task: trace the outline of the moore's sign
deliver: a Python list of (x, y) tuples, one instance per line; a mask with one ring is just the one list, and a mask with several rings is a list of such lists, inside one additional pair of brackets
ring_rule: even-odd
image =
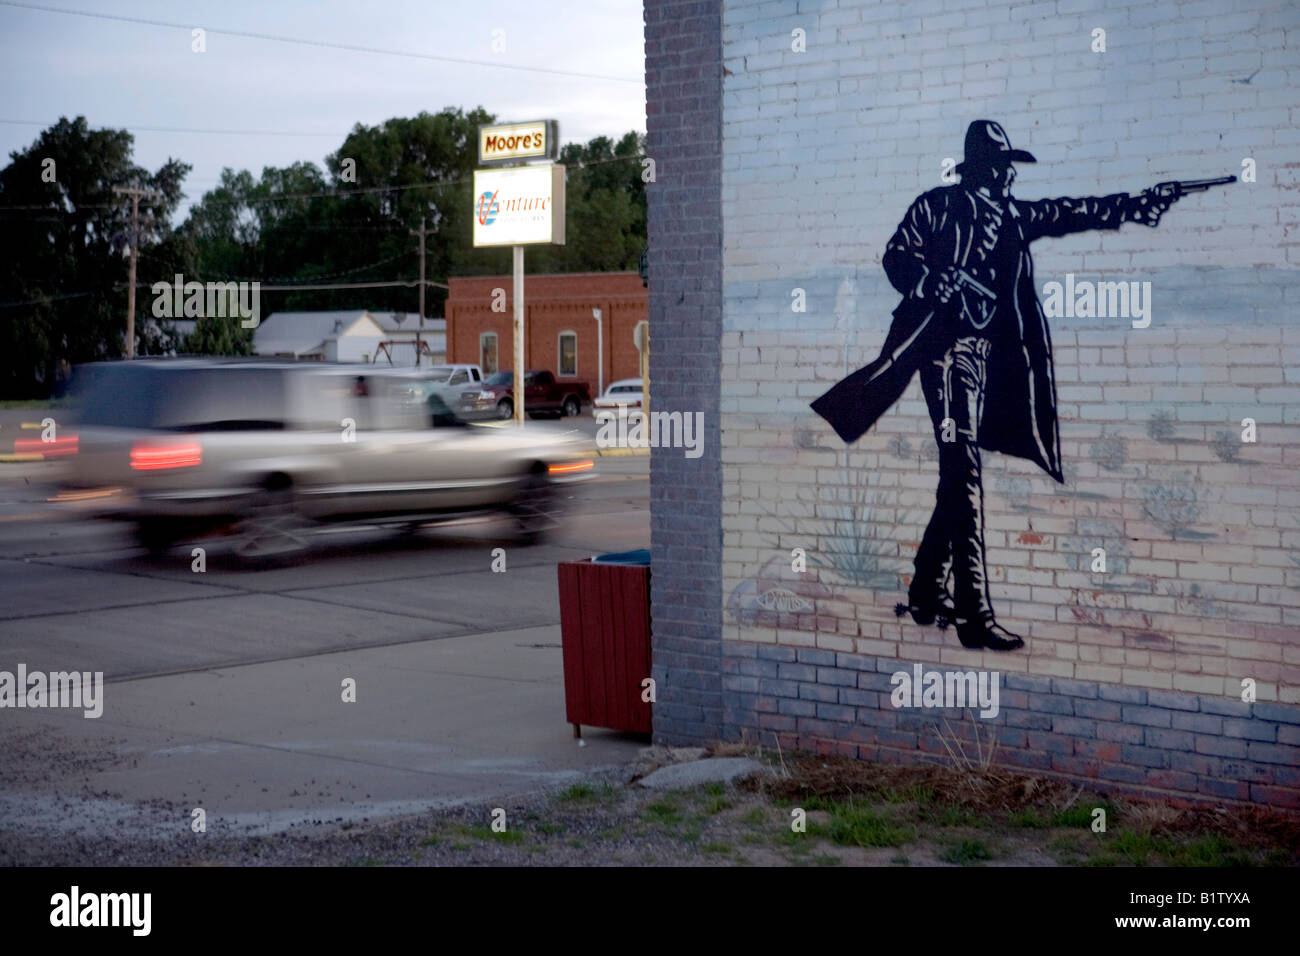
[(542, 165), (474, 171), (473, 243), (475, 247), (545, 243), (565, 244), (565, 167), (557, 164)]
[(480, 165), (534, 159), (557, 158), (557, 123), (553, 120), (539, 120), (512, 124), (479, 127), (478, 139)]

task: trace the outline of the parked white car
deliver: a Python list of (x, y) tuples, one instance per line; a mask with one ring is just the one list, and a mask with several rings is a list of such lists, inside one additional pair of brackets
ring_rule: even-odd
[(628, 378), (613, 382), (609, 385), (604, 394), (596, 399), (593, 404), (593, 416), (599, 421), (614, 416), (627, 419), (629, 424), (639, 420), (643, 417), (642, 407), (643, 403), (642, 380), (638, 378)]

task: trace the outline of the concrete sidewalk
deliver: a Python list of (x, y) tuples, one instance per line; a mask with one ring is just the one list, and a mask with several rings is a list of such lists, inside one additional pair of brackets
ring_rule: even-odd
[[(559, 626), (545, 626), (322, 654), (314, 657), (107, 683), (102, 718), (85, 719), (79, 710), (4, 710), (0, 757), (9, 781), (0, 800), (0, 844), (6, 832), (130, 836), (159, 839), (189, 834), (192, 809), (204, 808), (208, 833), (270, 833), (301, 826), (378, 819), (456, 803), (484, 801), (566, 784), (598, 769), (631, 761), (647, 740), (586, 727), (581, 748), (565, 720)], [(347, 677), (356, 681), (356, 703), (342, 702), (342, 683)]]

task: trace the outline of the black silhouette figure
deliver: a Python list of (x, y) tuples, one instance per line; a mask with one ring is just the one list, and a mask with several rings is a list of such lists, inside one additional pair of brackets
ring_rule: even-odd
[(847, 443), (857, 440), (896, 402), (919, 370), (939, 449), (939, 478), (935, 509), (919, 547), (907, 604), (895, 608), (921, 625), (953, 622), (964, 647), (1012, 650), (1023, 646), (1023, 640), (997, 623), (989, 594), (985, 557), (981, 448), (1028, 459), (1062, 482), (1054, 377), (1049, 329), (1036, 295), (1029, 244), (1039, 238), (1095, 229), (1118, 229), (1125, 221), (1155, 226), (1175, 199), (1204, 183), (1164, 184), (1140, 194), (1020, 201), (1010, 195), (1017, 162), (1037, 162), (1028, 151), (1013, 149), (999, 123), (978, 119), (967, 129), (960, 184), (936, 188), (917, 198), (889, 242), (881, 263), (892, 285), (903, 295), (879, 358), (843, 380), (811, 405)]

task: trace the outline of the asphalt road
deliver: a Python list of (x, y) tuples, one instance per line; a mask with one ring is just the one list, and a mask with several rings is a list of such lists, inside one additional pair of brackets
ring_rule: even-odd
[[(537, 789), (630, 759), (645, 741), (607, 731), (587, 730), (580, 748), (564, 716), (556, 562), (649, 545), (648, 457), (601, 457), (594, 479), (574, 487), (565, 524), (546, 544), (523, 547), (500, 520), (481, 519), (404, 536), (372, 527), (330, 532), (308, 557), (288, 567), (253, 571), (237, 566), (218, 541), (207, 541), (206, 571), (194, 572), (189, 545), (152, 560), (133, 545), (128, 529), (53, 511), (45, 501), (54, 464), (0, 464), (0, 670), (104, 672), (104, 714), (96, 720), (65, 709), (0, 709), (0, 858), (7, 843), (118, 831), (156, 838), (189, 832), (189, 813), (202, 806), (211, 827), (260, 832), (322, 822), (365, 819)], [(356, 703), (341, 701), (342, 678), (356, 680)], [(506, 571), (491, 571), (494, 548), (505, 549)]]

